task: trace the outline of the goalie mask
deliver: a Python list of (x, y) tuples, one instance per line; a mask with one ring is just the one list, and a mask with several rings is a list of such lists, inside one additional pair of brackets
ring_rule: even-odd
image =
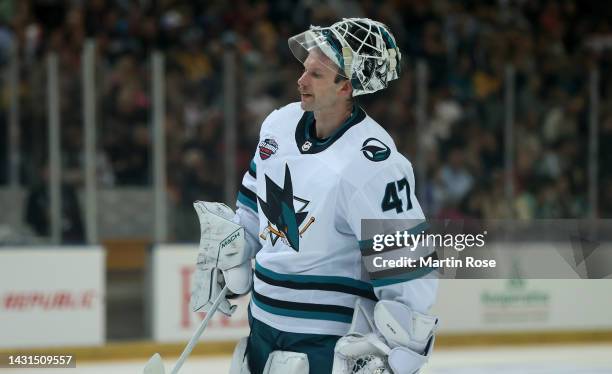
[(320, 49), (335, 65), (328, 67), (350, 81), (353, 88), (353, 96), (372, 93), (387, 87), (389, 82), (398, 78), (400, 71), (401, 54), (389, 29), (382, 23), (365, 18), (345, 18), (329, 27), (311, 26), (309, 30), (294, 36), (287, 41), (294, 56), (303, 64), (310, 51), (316, 48)]

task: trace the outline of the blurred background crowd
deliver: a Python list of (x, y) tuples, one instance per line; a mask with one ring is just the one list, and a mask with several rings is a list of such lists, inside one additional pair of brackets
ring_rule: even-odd
[[(436, 0), (334, 1), (236, 0), (231, 2), (94, 0), (82, 1), (32, 0), (0, 0), (0, 69), (8, 66), (11, 47), (16, 44), (21, 61), (19, 83), (21, 158), (20, 185), (30, 190), (24, 202), (24, 218), (37, 233), (44, 235), (45, 179), (47, 174), (46, 83), (44, 56), (51, 50), (59, 55), (63, 177), (64, 213), (72, 216), (76, 242), (82, 226), (76, 194), (83, 184), (81, 57), (84, 40), (94, 38), (97, 46), (98, 106), (98, 185), (102, 188), (151, 186), (152, 181), (150, 56), (153, 49), (163, 50), (166, 60), (166, 109), (167, 183), (171, 204), (175, 213), (173, 240), (195, 240), (196, 221), (190, 204), (195, 200), (223, 200), (223, 52), (230, 47), (237, 52), (238, 120), (237, 170), (246, 170), (256, 148), (260, 123), (271, 110), (298, 100), (296, 81), (302, 69), (287, 47), (286, 39), (313, 24), (325, 26), (343, 17), (366, 16), (389, 24), (403, 53), (404, 73), (386, 91), (358, 99), (366, 112), (391, 133), (399, 149), (413, 162), (421, 151), (424, 181), (417, 179), (417, 191), (428, 217), (519, 218), (584, 218), (589, 214), (588, 187), (589, 78), (593, 69), (599, 71), (598, 156), (598, 202), (596, 217), (612, 217), (612, 7), (609, 2), (568, 0), (550, 1), (527, 0), (467, 1)], [(514, 67), (513, 200), (509, 206), (503, 196), (507, 182), (504, 155), (506, 66)], [(416, 61), (424, 61), (428, 69), (426, 113), (426, 126), (420, 130), (416, 127)], [(8, 184), (7, 87), (4, 83), (0, 114), (0, 184)]]

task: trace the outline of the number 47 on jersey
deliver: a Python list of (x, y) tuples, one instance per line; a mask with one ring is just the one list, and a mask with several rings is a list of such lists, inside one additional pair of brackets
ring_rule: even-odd
[[(404, 205), (406, 211), (412, 209), (412, 203), (410, 197), (410, 187), (409, 183), (405, 177), (397, 181), (391, 182), (387, 184), (382, 202), (381, 203), (381, 207), (384, 212), (395, 209), (396, 213), (400, 213), (404, 211)], [(404, 203), (400, 197), (401, 191), (405, 191), (407, 203)]]

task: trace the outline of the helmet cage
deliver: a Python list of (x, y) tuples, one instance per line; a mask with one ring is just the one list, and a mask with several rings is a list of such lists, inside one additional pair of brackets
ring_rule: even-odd
[(311, 26), (309, 30), (289, 38), (289, 47), (296, 58), (303, 63), (312, 49), (317, 48), (323, 52), (330, 60), (325, 66), (347, 79), (350, 79), (353, 89), (353, 96), (371, 93), (386, 88), (390, 81), (399, 78), (401, 54), (390, 31), (384, 24), (365, 18), (349, 18), (338, 22), (329, 27)]

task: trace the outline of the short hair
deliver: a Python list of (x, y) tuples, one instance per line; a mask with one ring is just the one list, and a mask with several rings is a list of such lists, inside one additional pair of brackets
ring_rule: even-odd
[[(339, 83), (343, 81), (348, 81), (349, 79), (343, 75), (343, 72), (341, 68), (339, 67), (338, 66), (338, 70), (334, 79), (334, 83)], [(356, 102), (355, 101), (355, 98), (351, 95), (347, 100), (347, 102), (352, 103)], [(349, 81), (349, 85), (350, 83), (352, 88), (352, 85)]]
[(344, 77), (341, 73), (337, 73), (334, 79), (334, 83), (340, 83), (341, 81), (348, 80), (348, 78)]

